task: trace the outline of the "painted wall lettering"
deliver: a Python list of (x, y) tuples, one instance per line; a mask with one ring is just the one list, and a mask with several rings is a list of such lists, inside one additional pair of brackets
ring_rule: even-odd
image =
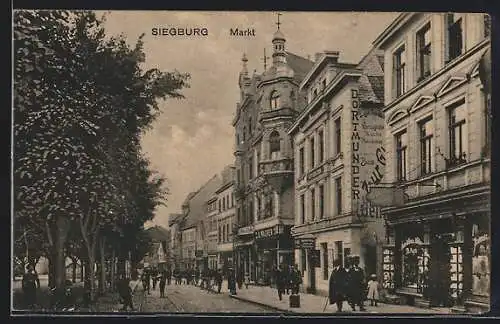
[(353, 127), (351, 139), (352, 145), (352, 199), (357, 201), (360, 197), (360, 179), (359, 175), (360, 171), (360, 139), (358, 127), (359, 125), (359, 112), (358, 89), (351, 89), (352, 120), (352, 127)]
[(378, 147), (375, 153), (376, 155), (376, 161), (374, 169), (367, 180), (363, 180), (361, 186), (363, 190), (367, 193), (370, 192), (370, 187), (371, 185), (375, 185), (380, 183), (383, 177), (383, 172), (385, 165), (385, 149), (382, 147)]

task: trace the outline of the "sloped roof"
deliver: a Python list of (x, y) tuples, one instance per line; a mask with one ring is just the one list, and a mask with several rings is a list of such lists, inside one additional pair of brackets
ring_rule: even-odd
[(380, 49), (372, 48), (361, 60), (357, 67), (363, 71), (363, 76), (359, 79), (360, 85), (360, 97), (363, 102), (382, 103), (384, 102), (384, 86), (383, 53)]
[(180, 213), (171, 213), (169, 216), (169, 226), (171, 226), (175, 223), (180, 221), (182, 219), (184, 215)]
[(221, 173), (222, 183), (221, 181), (221, 186), (223, 186), (233, 181), (234, 181), (234, 176), (235, 168), (233, 165), (229, 165), (225, 167)]
[(152, 240), (157, 242), (160, 241), (166, 241), (170, 240), (170, 231), (161, 226), (153, 226), (155, 227), (147, 228), (146, 232)]
[(212, 196), (220, 186), (222, 182), (222, 178), (218, 175), (214, 175), (211, 179), (206, 182), (202, 187), (191, 196), (188, 203), (189, 209), (185, 219), (182, 225), (181, 224), (181, 229), (187, 229), (197, 225), (197, 223), (205, 217), (206, 213), (206, 203)]
[(314, 62), (310, 60), (295, 54), (287, 51), (286, 53), (287, 55), (286, 59), (287, 63), (294, 72), (294, 79), (295, 79), (300, 83), (307, 74), (314, 64)]

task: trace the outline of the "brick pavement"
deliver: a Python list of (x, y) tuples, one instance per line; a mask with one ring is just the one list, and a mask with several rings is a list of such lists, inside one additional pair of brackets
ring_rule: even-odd
[(159, 289), (151, 290), (149, 295), (146, 296), (143, 312), (154, 313), (170, 312), (179, 313), (251, 313), (255, 314), (272, 313), (276, 313), (276, 310), (271, 310), (267, 307), (263, 307), (246, 302), (230, 298), (227, 291), (227, 285), (222, 289), (220, 294), (208, 291), (199, 287), (191, 285), (166, 285), (166, 298), (159, 298)]
[[(276, 289), (265, 286), (249, 286), (247, 290), (244, 286), (241, 290), (237, 290), (237, 295), (230, 297), (270, 308), (280, 311), (290, 313), (312, 313), (316, 314), (321, 313), (325, 314), (330, 313), (336, 313), (337, 310), (335, 305), (325, 305), (327, 298), (323, 296), (301, 293), (300, 298), (301, 308), (289, 308), (289, 295), (284, 295), (282, 301), (279, 300)], [(405, 305), (395, 305), (379, 303), (377, 307), (373, 306), (366, 306), (366, 311), (363, 312), (359, 311), (353, 312), (348, 304), (344, 302), (343, 313), (357, 313), (361, 314), (365, 313), (372, 314), (401, 314), (405, 313), (422, 314), (451, 314), (451, 310), (447, 309), (428, 309)], [(369, 303), (365, 302), (365, 305)]]

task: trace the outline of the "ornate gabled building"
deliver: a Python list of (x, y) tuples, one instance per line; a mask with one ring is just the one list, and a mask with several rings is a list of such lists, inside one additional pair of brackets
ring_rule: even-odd
[(348, 256), (359, 256), (361, 266), (368, 274), (381, 274), (381, 251), (378, 241), (384, 239), (384, 223), (380, 214), (380, 209), (367, 203), (365, 197), (370, 185), (377, 184), (382, 180), (385, 164), (383, 144), (384, 121), (383, 116), (383, 52), (374, 48), (357, 64), (339, 62), (339, 51), (327, 51), (317, 55), (316, 63), (301, 84), (301, 90), (307, 93), (307, 104), (288, 132), (294, 138), (295, 161), (296, 222), (293, 230), (297, 263), (304, 276), (303, 288), (309, 292), (328, 294), (328, 282), (335, 259), (347, 266)]
[(236, 135), (235, 152), (236, 181), (235, 186), (237, 225), (233, 231), (237, 236), (237, 271), (246, 271), (254, 282), (269, 283), (272, 269), (282, 263), (293, 264), (293, 243), (290, 230), (294, 223), (293, 156), (292, 142), (286, 131), (304, 104), (304, 95), (299, 92), (299, 83), (312, 66), (313, 62), (286, 51), (286, 38), (278, 28), (272, 39), (272, 65), (261, 74), (249, 75), (247, 69), (247, 59), (244, 54), (242, 61), (243, 67), (239, 77), (240, 98), (233, 123)]

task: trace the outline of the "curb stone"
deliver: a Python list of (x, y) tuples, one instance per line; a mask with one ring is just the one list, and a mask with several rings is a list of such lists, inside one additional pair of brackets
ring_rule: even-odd
[(248, 298), (241, 297), (237, 295), (230, 295), (231, 298), (254, 304), (265, 308), (281, 312), (291, 314), (297, 313), (295, 311), (279, 307), (274, 306), (261, 302), (256, 301)]

